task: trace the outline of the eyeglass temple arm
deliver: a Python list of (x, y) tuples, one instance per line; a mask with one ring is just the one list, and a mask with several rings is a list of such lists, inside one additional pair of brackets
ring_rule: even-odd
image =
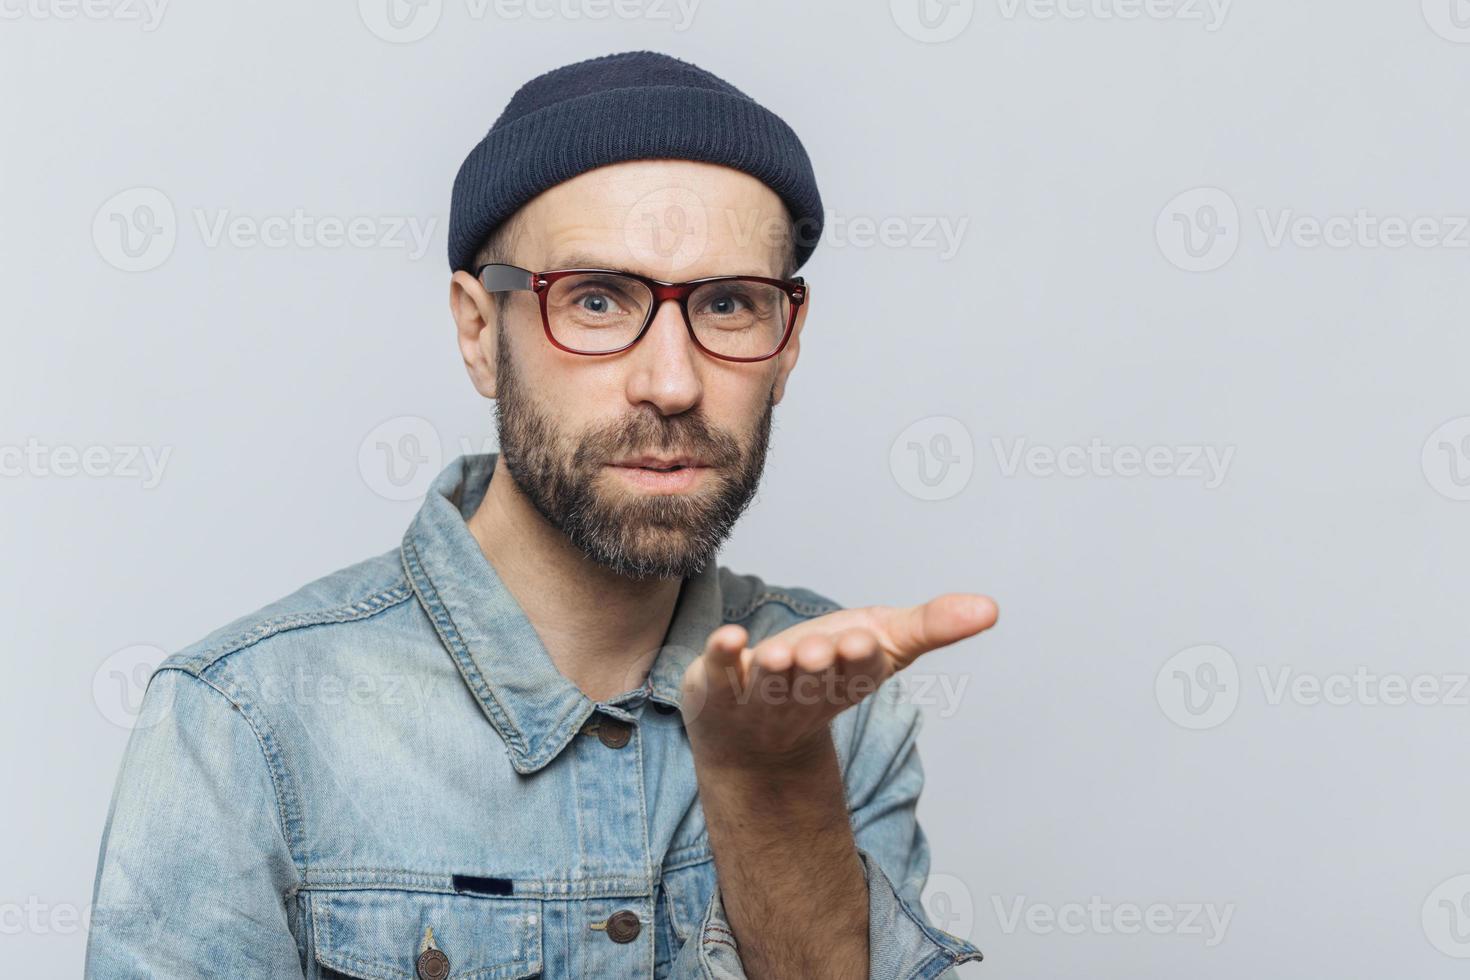
[(488, 293), (518, 290), (534, 290), (534, 275), (525, 269), (505, 264), (490, 264), (482, 268), (478, 277)]

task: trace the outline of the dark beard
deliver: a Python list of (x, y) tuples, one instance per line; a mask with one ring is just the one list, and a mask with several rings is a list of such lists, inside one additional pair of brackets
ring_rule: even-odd
[[(769, 395), (750, 448), (744, 452), (736, 438), (712, 428), (697, 407), (675, 416), (662, 416), (653, 411), (639, 411), (602, 429), (584, 434), (570, 455), (562, 445), (549, 415), (531, 403), (512, 362), (504, 329), (498, 329), (496, 420), (501, 454), (515, 482), (539, 513), (590, 559), (627, 578), (682, 578), (699, 573), (716, 553), (756, 494), (767, 456), (774, 404)], [(694, 455), (721, 471), (705, 476), (714, 485), (684, 494), (645, 494), (616, 499), (596, 486), (610, 460), (644, 451)]]

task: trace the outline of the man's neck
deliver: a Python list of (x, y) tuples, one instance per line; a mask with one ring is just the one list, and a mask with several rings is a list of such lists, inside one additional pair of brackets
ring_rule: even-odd
[(619, 575), (587, 558), (539, 513), (514, 482), (501, 455), (497, 463), (485, 497), (467, 523), (480, 548), (541, 639), (557, 669), (591, 699), (602, 700), (634, 688), (643, 681), (669, 627), (679, 595), (681, 579), (651, 579), (639, 582)]

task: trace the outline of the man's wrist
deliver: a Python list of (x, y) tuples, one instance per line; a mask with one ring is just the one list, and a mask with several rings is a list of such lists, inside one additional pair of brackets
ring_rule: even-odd
[(726, 740), (690, 733), (691, 750), (697, 773), (733, 780), (751, 779), (765, 785), (789, 783), (799, 785), (815, 776), (826, 776), (837, 769), (836, 753), (829, 726), (824, 726), (816, 732), (784, 749), (754, 751)]

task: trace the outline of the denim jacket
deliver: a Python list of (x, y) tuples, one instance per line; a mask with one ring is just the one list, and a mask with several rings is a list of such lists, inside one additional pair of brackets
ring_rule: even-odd
[[(465, 525), (487, 490), (495, 454), (461, 456), (439, 475), (398, 549), (337, 571), (171, 655), (153, 674), (128, 744), (101, 841), (86, 965), (88, 978), (349, 977), (383, 980), (528, 978), (736, 978), (745, 976), (719, 891), (688, 742), (679, 714), (681, 673), (719, 624), (741, 623), (756, 641), (840, 606), (804, 588), (781, 588), (711, 563), (684, 582), (669, 631), (651, 668), (620, 695), (595, 703), (562, 675)], [(931, 978), (981, 954), (975, 947), (932, 926), (919, 903), (930, 855), (914, 813), (923, 778), (915, 742), (920, 715), (892, 691), (892, 681), (831, 723), (869, 897), (871, 978)]]

